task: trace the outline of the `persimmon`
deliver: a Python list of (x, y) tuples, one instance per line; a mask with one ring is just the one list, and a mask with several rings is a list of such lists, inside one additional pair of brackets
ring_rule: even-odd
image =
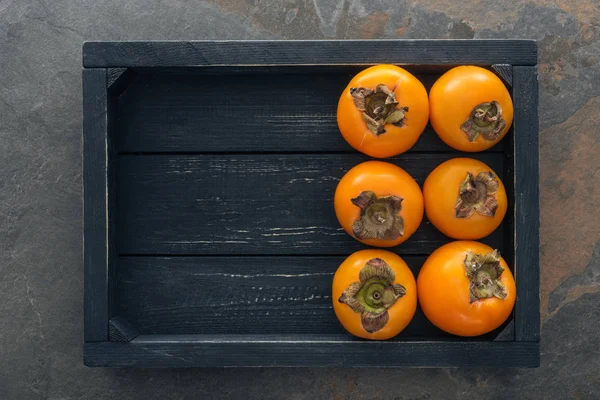
[(425, 181), (423, 188), (426, 215), (430, 222), (445, 235), (455, 239), (480, 239), (490, 234), (500, 225), (507, 211), (507, 195), (503, 184), (494, 171), (487, 165), (477, 160), (468, 158), (455, 158), (442, 163), (431, 172)]
[(415, 279), (407, 264), (397, 255), (386, 250), (374, 249), (369, 249), (356, 252), (349, 256), (340, 266), (334, 275), (332, 289), (332, 297), (333, 307), (337, 317), (346, 330), (355, 336), (367, 339), (382, 340), (392, 338), (401, 332), (409, 323), (413, 317), (416, 310), (417, 300), (417, 291)]
[(476, 152), (486, 150), (500, 141), (507, 133), (512, 123), (513, 115), (513, 104), (509, 93), (503, 82), (492, 71), (476, 66), (458, 66), (446, 72), (435, 82), (430, 91), (429, 97), (430, 105), (430, 121), (433, 128), (441, 139), (452, 148), (467, 152)]
[(363, 70), (355, 76), (344, 90), (338, 102), (337, 115), (338, 127), (345, 140), (355, 149), (373, 157), (380, 158), (390, 157), (405, 152), (414, 145), (427, 125), (429, 113), (429, 103), (426, 89), (420, 81), (405, 69), (392, 65), (378, 65)]
[(504, 323), (511, 313), (515, 303), (516, 289), (514, 278), (506, 263), (497, 250), (478, 242), (468, 241), (457, 241), (446, 244), (432, 253), (421, 268), (417, 280), (418, 299), (424, 314), (437, 327), (452, 334), (462, 336), (477, 336), (490, 332)]
[(397, 245), (408, 239), (417, 229), (421, 222), (424, 210), (423, 197), (419, 186), (416, 182), (408, 173), (398, 166), (383, 161), (367, 161), (352, 168), (342, 177), (335, 191), (334, 200), (335, 211), (338, 220), (345, 231), (359, 241), (366, 244), (379, 247), (389, 247)]

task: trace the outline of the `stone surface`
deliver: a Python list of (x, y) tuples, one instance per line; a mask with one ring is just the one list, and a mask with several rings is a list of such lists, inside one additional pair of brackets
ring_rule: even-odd
[[(142, 399), (245, 398), (327, 399), (362, 398), (430, 399), (441, 398), (598, 398), (600, 359), (600, 217), (595, 209), (599, 196), (600, 147), (597, 123), (600, 116), (600, 7), (597, 0), (538, 0), (519, 2), (506, 0), (459, 2), (447, 0), (400, 1), (334, 0), (209, 0), (91, 1), (0, 0), (0, 207), (0, 399), (87, 399), (138, 398)], [(534, 370), (465, 370), (445, 369), (411, 370), (283, 369), (205, 370), (114, 370), (90, 369), (82, 366), (82, 307), (81, 45), (84, 40), (155, 39), (248, 39), (402, 38), (530, 38), (540, 40), (540, 141), (542, 229), (542, 367)]]

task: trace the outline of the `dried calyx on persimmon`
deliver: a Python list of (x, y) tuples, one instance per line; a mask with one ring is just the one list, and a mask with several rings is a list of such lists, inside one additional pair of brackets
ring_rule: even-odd
[(470, 302), (472, 303), (480, 299), (484, 299), (494, 297), (504, 300), (507, 296), (505, 285), (499, 279), (505, 269), (500, 265), (500, 255), (497, 249), (486, 254), (479, 254), (472, 252), (467, 253), (464, 263), (466, 274), (470, 281), (469, 292)]
[(370, 131), (378, 136), (386, 132), (384, 128), (386, 124), (392, 124), (401, 128), (405, 123), (405, 117), (409, 107), (399, 107), (399, 104), (393, 91), (383, 84), (378, 84), (375, 90), (368, 88), (361, 87), (355, 88), (350, 88), (350, 93), (357, 109), (363, 112), (363, 117)]
[(474, 107), (466, 121), (462, 124), (460, 128), (467, 136), (470, 142), (473, 142), (481, 134), (484, 139), (491, 141), (498, 139), (501, 133), (506, 126), (506, 121), (502, 117), (502, 109), (500, 104), (496, 101), (482, 103)]
[(459, 194), (455, 207), (457, 218), (467, 218), (471, 216), (476, 212), (484, 216), (494, 217), (498, 204), (496, 194), (499, 186), (497, 178), (492, 172), (481, 172), (475, 177), (469, 171), (466, 178), (460, 183)]
[(401, 210), (402, 198), (393, 195), (379, 197), (374, 193), (370, 191), (364, 191), (355, 198), (351, 199), (352, 203), (361, 209), (360, 216), (353, 224), (353, 233), (359, 239), (375, 239), (392, 240), (396, 239), (404, 234), (404, 222), (402, 217), (398, 214)]

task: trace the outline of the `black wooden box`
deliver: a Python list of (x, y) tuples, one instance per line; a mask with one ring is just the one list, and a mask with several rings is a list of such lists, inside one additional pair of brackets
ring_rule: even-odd
[[(83, 45), (84, 177), (85, 362), (86, 366), (135, 367), (305, 366), (389, 367), (406, 366), (484, 366), (531, 367), (539, 365), (539, 260), (537, 43), (523, 40), (384, 40), (360, 41), (90, 42)], [(515, 109), (514, 124), (506, 138), (488, 152), (470, 154), (458, 153), (441, 142), (429, 126), (412, 151), (388, 160), (407, 170), (421, 185), (430, 171), (445, 160), (463, 155), (482, 160), (500, 174), (509, 192), (509, 211), (501, 227), (484, 241), (502, 252), (516, 276), (517, 300), (513, 315), (500, 329), (482, 337), (467, 339), (447, 335), (428, 322), (420, 310), (405, 331), (391, 341), (373, 342), (352, 338), (338, 323), (331, 307), (331, 281), (335, 269), (348, 254), (365, 247), (343, 232), (335, 217), (332, 201), (336, 183), (348, 169), (369, 158), (351, 149), (338, 132), (335, 115), (338, 97), (351, 77), (366, 66), (381, 63), (400, 64), (421, 79), (428, 89), (439, 75), (455, 65), (472, 64), (489, 67), (503, 78), (512, 93)], [(448, 240), (425, 219), (416, 235), (393, 250), (406, 259), (416, 276), (427, 255)]]

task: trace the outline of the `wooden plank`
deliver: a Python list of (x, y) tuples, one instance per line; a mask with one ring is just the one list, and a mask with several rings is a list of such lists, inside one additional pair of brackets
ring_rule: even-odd
[(108, 259), (107, 184), (107, 99), (106, 84), (107, 78), (105, 69), (84, 69), (82, 74), (83, 80), (83, 160), (84, 200), (84, 336), (86, 341), (104, 341), (108, 339), (108, 300), (107, 279)]
[(244, 339), (235, 338), (229, 341), (225, 338), (216, 340), (202, 340), (181, 342), (175, 337), (173, 341), (157, 342), (140, 337), (129, 343), (85, 343), (84, 348), (84, 364), (93, 367), (144, 367), (161, 368), (184, 367), (280, 367), (284, 366), (323, 367), (419, 367), (425, 365), (432, 367), (539, 367), (539, 343), (529, 342), (385, 342), (321, 340), (315, 342), (308, 337), (299, 337), (295, 339), (281, 340), (251, 336)]
[(509, 265), (514, 266), (515, 246), (515, 217), (516, 213), (515, 206), (515, 196), (514, 189), (515, 185), (514, 166), (514, 130), (511, 126), (511, 129), (504, 140), (508, 151), (504, 154), (503, 167), (504, 168), (503, 175), (506, 178), (502, 180), (507, 194), (507, 210), (506, 215), (503, 221), (504, 249), (502, 256)]
[[(118, 135), (115, 128), (115, 121), (117, 117), (116, 109), (118, 108), (116, 96), (111, 94), (111, 88), (108, 86), (107, 111), (108, 109), (107, 121), (108, 133), (106, 145), (107, 145), (107, 164), (106, 169), (108, 186), (107, 191), (107, 201), (108, 245), (107, 249), (108, 267), (108, 319), (114, 317), (115, 301), (115, 271), (118, 266), (117, 258), (118, 254), (117, 249), (119, 231), (117, 225), (117, 207), (118, 187), (117, 183), (118, 163), (119, 159), (117, 155), (116, 138)], [(131, 74), (124, 72), (117, 80), (113, 87), (126, 85), (127, 76)], [(109, 339), (111, 334), (109, 325)], [(109, 71), (107, 71), (107, 79), (109, 75)]]
[(320, 41), (149, 41), (105, 42), (85, 42), (83, 48), (83, 66), (88, 67), (159, 67), (166, 66), (181, 67), (190, 66), (282, 64), (287, 65), (360, 64), (364, 65), (385, 63), (402, 64), (474, 64), (489, 65), (494, 64), (535, 65), (537, 60), (537, 48), (534, 41), (528, 40), (342, 40)]
[[(233, 254), (288, 254), (345, 255), (365, 247), (343, 231), (336, 219), (333, 204), (334, 191), (339, 180), (348, 169), (369, 158), (356, 154), (326, 154), (198, 155), (122, 155), (119, 160), (118, 235), (120, 254), (172, 255)], [(424, 222), (416, 233), (406, 242), (391, 250), (407, 255), (421, 255), (429, 253), (450, 240), (428, 222)], [(422, 185), (425, 178), (438, 165), (456, 155), (441, 154), (407, 154), (387, 160), (402, 167)], [(501, 176), (503, 158), (501, 154), (478, 153), (471, 156), (484, 162)], [(482, 241), (503, 251), (503, 226)]]
[[(235, 257), (220, 256), (216, 257), (121, 257), (115, 284), (118, 301), (116, 312), (143, 334), (210, 334), (219, 335), (242, 334), (273, 334), (284, 335), (293, 333), (314, 335), (331, 334), (345, 334), (344, 330), (337, 320), (332, 309), (331, 286), (333, 275), (346, 256), (321, 256)], [(466, 340), (444, 333), (428, 321), (419, 308), (411, 323), (396, 339), (401, 340), (420, 339), (441, 340)], [(416, 278), (426, 257), (403, 256)], [(507, 340), (511, 335), (502, 328), (475, 340)]]
[[(218, 75), (176, 69), (138, 72), (119, 100), (116, 121), (118, 151), (127, 153), (160, 152), (354, 152), (339, 133), (336, 114), (339, 97), (351, 79), (363, 67), (345, 66), (341, 67), (309, 67), (295, 68), (290, 72), (278, 67), (273, 73), (250, 71), (245, 74), (230, 74), (230, 68), (226, 68)], [(411, 151), (454, 151), (436, 136), (430, 125)], [(422, 72), (416, 67), (413, 71), (428, 90), (439, 75)], [(502, 151), (501, 143), (490, 151)]]
[[(239, 334), (344, 333), (331, 307), (331, 282), (335, 271), (345, 257), (221, 257), (121, 257), (118, 272), (119, 312), (144, 334)], [(413, 259), (412, 264), (418, 270), (424, 259)]]
[(514, 67), (514, 102), (515, 114), (514, 118), (516, 214), (515, 221), (515, 242), (516, 246), (515, 257), (517, 292), (517, 300), (515, 308), (515, 333), (517, 341), (539, 341), (540, 329), (540, 304), (539, 281), (540, 277), (539, 252), (539, 183), (538, 124), (538, 94), (537, 67)]
[[(514, 123), (504, 138), (500, 143), (504, 150), (503, 157), (504, 155), (503, 166), (504, 170), (502, 176), (504, 177), (503, 182), (507, 196), (507, 212), (502, 224), (504, 236), (504, 249), (502, 256), (510, 267), (514, 267), (515, 239), (515, 196), (514, 189), (515, 185), (514, 168)], [(509, 89), (512, 98), (513, 94), (512, 86)], [(514, 323), (512, 335), (514, 339)], [(512, 65), (511, 68), (511, 80), (512, 82)]]

